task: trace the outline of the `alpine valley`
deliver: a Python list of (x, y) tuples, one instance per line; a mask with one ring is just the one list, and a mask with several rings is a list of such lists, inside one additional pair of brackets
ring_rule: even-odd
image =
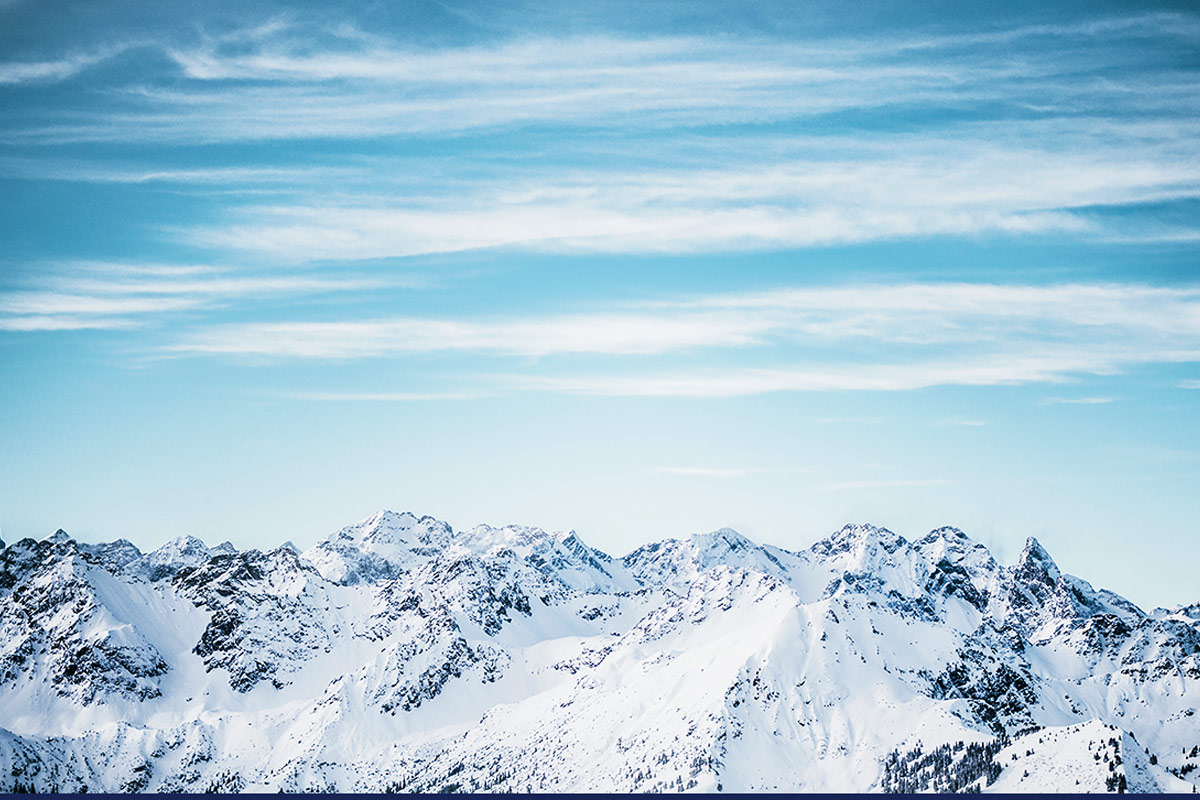
[(85, 544), (61, 532), (8, 545), (0, 554), (0, 791), (88, 792), (781, 791), (1194, 792), (1200, 780), (1200, 604), (1152, 612), (1064, 573), (1033, 538), (1010, 567), (955, 528), (942, 528), (913, 541), (872, 525), (849, 525), (800, 553), (757, 544), (729, 529), (644, 546), (619, 559), (589, 547), (576, 535), (515, 526), (458, 531), (431, 517), (382, 512), (337, 532), (302, 554), (289, 543), (265, 553), (183, 537), (145, 555), (127, 541)]

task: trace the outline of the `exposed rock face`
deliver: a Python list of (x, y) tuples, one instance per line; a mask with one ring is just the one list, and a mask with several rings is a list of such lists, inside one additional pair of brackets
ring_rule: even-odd
[(48, 791), (560, 790), (590, 791), (764, 790), (900, 791), (1047, 788), (1068, 791), (1190, 791), (1200, 765), (1200, 605), (1146, 613), (1124, 599), (1062, 572), (1042, 545), (1031, 538), (1014, 566), (1003, 566), (961, 530), (944, 527), (911, 541), (885, 528), (851, 524), (801, 552), (759, 545), (729, 529), (646, 545), (618, 560), (587, 545), (577, 535), (517, 526), (456, 531), (432, 517), (381, 512), (331, 535), (301, 555), (291, 544), (263, 553), (181, 537), (145, 555), (127, 541), (82, 545), (60, 530), (42, 541), (20, 540), (0, 553), (0, 789)]
[(159, 678), (170, 669), (160, 652), (133, 627), (127, 617), (138, 611), (111, 601), (123, 588), (101, 565), (91, 563), (82, 551), (61, 532), (40, 542), (25, 539), (4, 550), (4, 581), (10, 590), (0, 603), (0, 685), (12, 686), (39, 676), (41, 687), (86, 705), (110, 697), (143, 700), (160, 696)]

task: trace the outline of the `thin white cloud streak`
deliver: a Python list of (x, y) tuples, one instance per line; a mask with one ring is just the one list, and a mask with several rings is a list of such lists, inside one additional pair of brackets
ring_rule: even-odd
[(251, 167), (148, 171), (143, 167), (7, 161), (8, 172), (20, 175), (104, 182), (163, 181), (190, 191), (267, 192), (284, 201), (269, 205), (232, 204), (216, 221), (173, 228), (163, 233), (186, 244), (244, 254), (281, 263), (414, 256), (494, 248), (570, 253), (686, 253), (832, 245), (929, 236), (1003, 235), (1009, 237), (1064, 234), (1094, 241), (1191, 241), (1200, 235), (1200, 227), (1143, 216), (1100, 215), (1094, 209), (1158, 203), (1200, 197), (1200, 162), (1191, 143), (1200, 135), (1197, 123), (1100, 125), (1103, 130), (1055, 130), (1042, 124), (1006, 125), (1003, 130), (966, 129), (960, 136), (825, 139), (758, 142), (731, 152), (723, 142), (687, 143), (704, 166), (688, 163), (669, 169), (532, 167), (518, 158), (508, 167), (464, 161), (456, 171), (435, 160), (372, 159), (314, 168)]
[(177, 297), (157, 298), (117, 297), (102, 297), (54, 292), (10, 292), (0, 295), (0, 314), (21, 315), (83, 315), (100, 316), (142, 314), (183, 309), (196, 306), (198, 302), (191, 299)]
[[(131, 140), (147, 142), (189, 144), (290, 139), (359, 139), (399, 136), (432, 136), (549, 124), (584, 128), (620, 124), (633, 131), (660, 131), (700, 125), (761, 123), (814, 117), (844, 111), (885, 109), (893, 105), (968, 106), (993, 99), (996, 90), (949, 74), (927, 82), (919, 75), (893, 75), (879, 81), (869, 69), (829, 85), (771, 84), (769, 75), (758, 76), (763, 85), (751, 91), (735, 80), (715, 87), (709, 83), (728, 81), (730, 69), (713, 64), (711, 81), (665, 89), (631, 76), (627, 85), (535, 88), (502, 86), (443, 94), (428, 90), (425, 97), (400, 100), (394, 91), (376, 88), (352, 91), (300, 86), (202, 88), (191, 90), (143, 90), (128, 100), (147, 109), (95, 113), (85, 125), (72, 121), (49, 121), (10, 129), (2, 138), (14, 143), (39, 141), (58, 144)], [(1148, 116), (1194, 114), (1198, 103), (1188, 95), (1191, 85), (1166, 85), (1159, 80), (1131, 79), (1133, 97), (1121, 100), (1123, 109)], [(1050, 104), (1042, 110), (1067, 114), (1100, 113), (1113, 98), (1112, 89), (1067, 83), (1040, 87)], [(1029, 105), (1038, 94), (1006, 97), (1013, 105)]]
[(178, 295), (190, 297), (239, 297), (272, 294), (320, 294), (343, 291), (363, 291), (396, 284), (400, 281), (378, 278), (324, 278), (290, 275), (282, 276), (213, 277), (200, 280), (114, 280), (79, 278), (71, 278), (48, 281), (51, 285), (60, 286), (73, 292), (89, 296), (128, 295)]
[[(393, 83), (544, 83), (570, 78), (591, 83), (603, 77), (645, 75), (647, 69), (688, 71), (714, 60), (730, 69), (730, 79), (744, 82), (761, 74), (776, 80), (790, 75), (811, 80), (838, 74), (837, 66), (847, 60), (887, 65), (887, 59), (968, 48), (978, 53), (991, 45), (1010, 47), (1024, 40), (1075, 38), (1084, 41), (1139, 35), (1186, 41), (1200, 38), (1200, 23), (1192, 14), (1150, 13), (1055, 25), (1030, 25), (983, 33), (879, 38), (847, 38), (786, 44), (769, 39), (738, 41), (692, 37), (630, 39), (596, 36), (443, 49), (401, 48), (383, 36), (366, 32), (347, 22), (333, 28), (307, 26), (285, 17), (220, 34), (205, 36), (199, 44), (185, 45), (139, 40), (89, 53), (76, 53), (40, 61), (0, 62), (0, 76), (11, 76), (8, 80), (61, 80), (135, 47), (159, 50), (175, 61), (185, 77), (200, 81), (273, 81), (288, 82), (373, 81)], [(323, 50), (310, 46), (316, 36), (331, 36), (339, 43)], [(757, 55), (752, 61), (744, 59), (747, 48)], [(797, 69), (796, 63), (814, 63), (818, 66)], [(1011, 66), (1011, 59), (996, 61)]]
[(0, 331), (17, 332), (129, 328), (162, 318), (174, 312), (210, 309), (235, 300), (274, 295), (327, 294), (337, 292), (356, 292), (403, 284), (402, 278), (318, 277), (307, 275), (236, 275), (230, 269), (201, 265), (132, 264), (96, 262), (82, 262), (54, 266), (34, 280), (35, 287), (0, 291)]
[(100, 164), (69, 160), (21, 158), (0, 158), (0, 174), (26, 179), (109, 184), (166, 184), (212, 186), (310, 186), (336, 181), (340, 182), (367, 176), (367, 169), (352, 167), (306, 167), (294, 166), (278, 167), (256, 166), (235, 167), (223, 166), (186, 169), (134, 164)]
[(684, 318), (628, 314), (590, 314), (495, 322), (472, 322), (448, 319), (414, 318), (348, 322), (258, 323), (214, 328), (199, 332), (186, 341), (166, 348), (170, 352), (338, 360), (401, 354), (463, 351), (539, 357), (557, 354), (662, 354), (691, 348), (741, 346), (764, 343), (771, 324), (748, 316), (707, 313)]
[(1188, 389), (1200, 389), (1200, 380), (1192, 379), (1182, 380), (1177, 384), (1179, 388)]
[(110, 59), (126, 51), (128, 46), (107, 48), (93, 53), (79, 53), (52, 60), (16, 62), (0, 62), (0, 85), (9, 85), (55, 83), (73, 77), (89, 67)]
[(778, 290), (743, 294), (729, 294), (652, 304), (664, 310), (738, 310), (786, 318), (805, 335), (829, 339), (861, 338), (913, 343), (939, 343), (961, 341), (997, 341), (1025, 336), (1104, 341), (1126, 338), (1193, 343), (1200, 340), (1200, 288), (1167, 288), (1133, 284), (1073, 284), (1042, 286), (959, 283), (937, 283)]
[[(540, 391), (601, 396), (734, 397), (775, 392), (860, 391), (910, 391), (939, 386), (995, 386), (1069, 382), (1082, 375), (1110, 375), (1139, 364), (1200, 362), (1200, 289), (1175, 289), (1117, 284), (1033, 287), (977, 284), (920, 284), (910, 285), (792, 290), (715, 296), (595, 313), (478, 321), (411, 317), (369, 321), (258, 323), (203, 328), (164, 349), (167, 354), (224, 356), (258, 360), (300, 359), (331, 360), (396, 357), (427, 353), (471, 353), (490, 357), (613, 356), (676, 356), (669, 371), (627, 365), (611, 374), (564, 373), (553, 366), (540, 374), (477, 374), (476, 382), (492, 391)], [(717, 369), (704, 361), (706, 354), (736, 348), (776, 366)], [(948, 420), (946, 424), (976, 424), (974, 420)]]
[(286, 393), (282, 396), (292, 399), (319, 402), (407, 403), (449, 400), (462, 400), (479, 399), (494, 396), (494, 393), (479, 391), (467, 392), (300, 392)]
[(280, 261), (401, 257), (494, 248), (508, 248), (571, 253), (682, 253), (838, 244), (927, 235), (1010, 234), (1081, 232), (1093, 229), (1090, 223), (1067, 212), (1012, 213), (945, 209), (919, 211), (897, 208), (852, 210), (843, 208), (788, 209), (766, 206), (717, 209), (612, 209), (602, 207), (546, 203), (511, 209), (448, 210), (439, 212), (338, 208), (295, 208), (270, 211), (280, 222), (197, 229), (182, 234), (188, 244), (263, 255)]
[(1038, 405), (1048, 406), (1049, 405), (1095, 405), (1108, 404), (1114, 402), (1114, 398), (1101, 396), (1089, 396), (1085, 397), (1052, 397), (1046, 398), (1039, 402)]
[[(0, 331), (15, 333), (94, 330), (116, 330), (136, 327), (141, 323), (133, 317), (114, 317), (66, 314), (59, 315), (25, 314), (10, 316), (0, 315)], [(163, 311), (167, 309), (157, 309)]]
[(845, 364), (840, 365), (814, 364), (772, 369), (698, 370), (688, 373), (641, 375), (515, 376), (509, 379), (513, 387), (527, 390), (592, 396), (729, 398), (783, 392), (869, 391), (874, 392), (910, 391), (946, 386), (1012, 386), (1037, 383), (1065, 383), (1078, 374), (1113, 374), (1129, 364), (1168, 361), (1193, 361), (1200, 358), (1200, 347), (1188, 352), (1103, 354), (1065, 352), (981, 354), (903, 363)]
[(943, 479), (895, 479), (891, 480), (881, 479), (879, 480), (863, 480), (822, 483), (809, 487), (809, 491), (818, 492), (828, 492), (883, 488), (916, 487), (923, 487), (953, 485), (954, 481)]
[[(1124, 18), (1061, 28), (1062, 34), (1078, 36), (1078, 49), (1044, 48), (1045, 29), (1019, 28), (978, 37), (885, 38), (793, 43), (768, 39), (592, 37), (523, 41), (496, 46), (415, 51), (368, 36), (343, 37), (348, 46), (322, 49), (312, 47), (315, 31), (279, 25), (268, 35), (236, 33), (239, 55), (230, 54), (228, 36), (191, 48), (160, 44), (189, 79), (169, 90), (147, 86), (133, 87), (121, 109), (11, 130), (8, 135), (43, 141), (151, 141), (197, 142), (284, 138), (336, 138), (448, 133), (527, 124), (657, 126), (767, 121), (907, 104), (926, 104), (944, 108), (983, 101), (1042, 107), (1068, 114), (1126, 109), (1181, 114), (1198, 107), (1188, 76), (1137, 63), (1146, 43), (1129, 41), (1131, 35), (1155, 36), (1163, 49), (1196, 39), (1196, 19), (1184, 14)], [(1084, 75), (1105, 67), (1122, 70), (1123, 85)]]
[(733, 478), (742, 477), (761, 471), (756, 469), (736, 468), (679, 467), (658, 467), (653, 470), (654, 474), (688, 477), (723, 478)]
[[(851, 160), (817, 161), (805, 159), (735, 164), (721, 170), (612, 171), (484, 180), (466, 189), (453, 181), (422, 199), (367, 198), (349, 205), (334, 203), (239, 207), (228, 222), (180, 229), (176, 233), (185, 243), (286, 260), (399, 257), (490, 248), (510, 248), (557, 252), (691, 252), (813, 246), (940, 235), (997, 234), (1015, 236), (1062, 233), (1093, 238), (1122, 235), (1122, 223), (1095, 217), (1091, 207), (1146, 204), (1200, 196), (1200, 160), (1188, 157), (1176, 143), (1126, 143), (1071, 153), (992, 143), (954, 143), (906, 142), (908, 149)], [(1138, 234), (1175, 238), (1188, 229), (1161, 227)]]
[[(766, 39), (744, 42), (688, 37), (641, 39), (617, 39), (603, 36), (461, 48), (451, 51), (394, 49), (386, 39), (343, 25), (338, 36), (359, 48), (322, 52), (296, 46), (297, 30), (286, 23), (230, 35), (238, 40), (259, 42), (257, 51), (236, 56), (220, 52), (229, 37), (213, 37), (204, 45), (191, 49), (172, 48), (169, 53), (189, 77), (201, 80), (272, 80), (297, 81), (366, 80), (495, 83), (519, 77), (527, 82), (546, 80), (546, 73), (592, 79), (609, 75), (622, 75), (660, 63), (692, 65), (706, 57), (723, 56), (732, 64), (741, 64), (746, 47), (754, 48), (759, 57), (749, 65), (775, 76), (786, 74), (824, 77), (832, 68), (796, 69), (795, 63), (838, 63), (844, 60), (873, 61), (917, 51), (957, 50), (1048, 37), (1094, 39), (1133, 33), (1183, 40), (1200, 38), (1200, 23), (1190, 15), (1161, 13), (1099, 19), (1077, 24), (1025, 26), (985, 33), (862, 39), (843, 38), (815, 43), (784, 44)], [(744, 66), (733, 77), (743, 80), (756, 73)]]
[(1032, 286), (957, 283), (801, 289), (722, 295), (651, 304), (608, 312), (480, 321), (414, 317), (361, 321), (256, 323), (211, 327), (171, 347), (177, 352), (317, 359), (348, 359), (423, 352), (464, 351), (533, 356), (564, 354), (658, 354), (705, 347), (744, 347), (787, 344), (827, 347), (857, 340), (917, 346), (983, 345), (1008, 347), (1053, 344), (1066, 351), (1121, 353), (1122, 360), (1140, 347), (1150, 353), (1187, 352), (1200, 346), (1200, 289), (1153, 287), (1129, 284), (1095, 284)]

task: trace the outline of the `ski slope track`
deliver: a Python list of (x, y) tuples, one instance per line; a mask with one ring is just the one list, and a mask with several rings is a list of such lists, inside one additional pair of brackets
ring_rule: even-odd
[(1033, 538), (1014, 565), (1003, 565), (958, 529), (942, 528), (914, 541), (871, 525), (849, 525), (800, 553), (755, 543), (729, 529), (652, 543), (618, 559), (588, 546), (576, 535), (515, 526), (458, 531), (431, 517), (385, 511), (338, 531), (302, 554), (289, 543), (265, 553), (183, 537), (145, 555), (127, 541), (87, 545), (60, 532), (0, 548), (0, 791), (341, 791), (813, 791), (1192, 792), (1200, 781), (1200, 604), (1147, 613), (1123, 598), (1063, 572)]

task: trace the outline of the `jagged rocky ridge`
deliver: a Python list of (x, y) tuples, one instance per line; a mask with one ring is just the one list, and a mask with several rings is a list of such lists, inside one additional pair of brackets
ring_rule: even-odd
[(0, 791), (734, 791), (779, 790), (872, 791), (1191, 791), (1200, 778), (1200, 605), (1147, 613), (1122, 598), (1063, 572), (1032, 538), (1014, 565), (1005, 567), (958, 529), (942, 528), (912, 542), (882, 527), (848, 526), (800, 553), (756, 544), (729, 529), (646, 545), (619, 560), (588, 546), (576, 535), (515, 526), (455, 531), (436, 519), (382, 511), (300, 553), (290, 543), (265, 553), (181, 538), (145, 555), (129, 542), (82, 544), (60, 531), (40, 541), (25, 539), (0, 549)]

